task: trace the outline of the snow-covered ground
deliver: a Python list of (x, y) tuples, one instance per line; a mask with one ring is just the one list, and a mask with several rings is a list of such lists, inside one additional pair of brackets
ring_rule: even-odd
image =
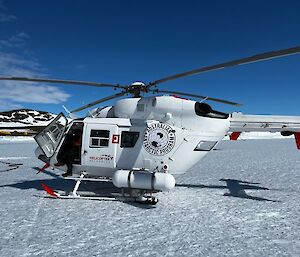
[(29, 141), (34, 142), (34, 138), (31, 136), (0, 136), (0, 144), (6, 142), (6, 143), (11, 142), (11, 143), (16, 142), (25, 142)]
[[(300, 200), (300, 152), (296, 149), (294, 140), (270, 140), (222, 141), (217, 148), (187, 174), (177, 178), (177, 187), (169, 193), (158, 193), (159, 204), (154, 208), (118, 202), (49, 199), (40, 185), (41, 181), (56, 189), (70, 190), (73, 181), (58, 179), (51, 173), (36, 174), (35, 166), (41, 167), (42, 163), (34, 157), (33, 152), (36, 146), (34, 142), (0, 141), (0, 256), (173, 256), (300, 256)], [(228, 190), (220, 179), (240, 180), (259, 183), (253, 185), (253, 190), (246, 190), (247, 198), (223, 196)], [(108, 183), (97, 184), (99, 191), (105, 191), (112, 186)], [(84, 190), (96, 186), (90, 182), (82, 186)]]

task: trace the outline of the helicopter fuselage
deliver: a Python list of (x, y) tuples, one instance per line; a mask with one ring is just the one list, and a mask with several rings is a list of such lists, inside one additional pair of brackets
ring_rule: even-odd
[[(79, 158), (73, 163), (73, 173), (79, 174), (83, 171), (92, 176), (99, 176), (112, 177), (117, 170), (138, 170), (150, 172), (167, 172), (174, 175), (184, 174), (216, 146), (219, 141), (227, 134), (230, 124), (228, 115), (214, 111), (207, 105), (193, 101), (171, 96), (160, 96), (162, 97), (139, 98), (129, 98), (118, 101), (115, 106), (95, 111), (92, 115), (81, 120), (73, 120), (67, 127), (63, 132), (58, 143), (47, 156), (52, 167), (59, 161), (59, 156), (69, 150), (66, 146), (67, 134), (71, 134), (78, 129), (80, 134), (80, 150)], [(41, 141), (37, 135), (36, 139), (42, 149)], [(50, 130), (46, 128), (44, 132), (44, 137)], [(66, 166), (63, 166), (59, 169), (66, 170)]]

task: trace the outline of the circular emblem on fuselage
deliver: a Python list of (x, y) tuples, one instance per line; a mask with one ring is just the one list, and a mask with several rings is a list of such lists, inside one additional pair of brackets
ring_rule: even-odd
[(172, 128), (172, 127), (166, 124), (158, 123), (156, 123), (151, 125), (147, 128), (144, 136), (144, 140), (143, 145), (146, 151), (151, 154), (160, 156), (168, 154), (174, 147), (175, 143), (175, 132)]

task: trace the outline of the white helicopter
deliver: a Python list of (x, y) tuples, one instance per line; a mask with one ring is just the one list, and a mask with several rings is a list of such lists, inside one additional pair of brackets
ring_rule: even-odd
[[(254, 62), (300, 53), (300, 46), (282, 50), (269, 52), (220, 64), (205, 67), (170, 76), (145, 84), (141, 82), (135, 82), (129, 86), (80, 81), (53, 79), (14, 77), (0, 77), (0, 80), (22, 81), (73, 84), (101, 87), (109, 87), (121, 90), (121, 92), (108, 96), (71, 111), (72, 114), (112, 99), (119, 98), (126, 95), (132, 95), (132, 98), (125, 98), (117, 101), (114, 106), (93, 109), (87, 117), (72, 120), (71, 123), (61, 112), (43, 131), (34, 137), (39, 146), (36, 150), (36, 156), (45, 163), (44, 169), (50, 166), (67, 172), (63, 175), (68, 179), (73, 179), (77, 181), (71, 194), (67, 195), (61, 194), (43, 184), (44, 189), (53, 197), (62, 198), (81, 198), (106, 200), (102, 197), (86, 197), (77, 193), (81, 181), (111, 181), (115, 187), (120, 188), (122, 193), (117, 199), (125, 201), (129, 200), (149, 204), (156, 204), (158, 200), (152, 194), (161, 191), (169, 191), (175, 187), (175, 177), (185, 173), (198, 162), (220, 142), (227, 134), (231, 132), (231, 139), (236, 140), (241, 132), (259, 131), (280, 132), (284, 136), (295, 135), (297, 146), (300, 150), (300, 117), (282, 116), (244, 115), (240, 113), (227, 114), (213, 109), (203, 101), (212, 101), (239, 106), (240, 104), (225, 100), (181, 92), (157, 89), (157, 85), (164, 82), (188, 76)], [(170, 94), (161, 96), (141, 97), (141, 93)], [(178, 95), (200, 99), (200, 102), (178, 97)]]

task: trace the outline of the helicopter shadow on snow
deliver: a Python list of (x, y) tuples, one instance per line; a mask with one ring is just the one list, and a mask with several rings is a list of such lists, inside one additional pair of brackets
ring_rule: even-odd
[(218, 181), (224, 182), (227, 184), (225, 185), (207, 185), (201, 184), (197, 185), (187, 184), (176, 184), (176, 187), (196, 188), (211, 189), (220, 189), (229, 190), (222, 195), (224, 196), (228, 196), (247, 199), (259, 201), (280, 202), (280, 201), (265, 198), (248, 195), (245, 190), (270, 190), (269, 188), (265, 187), (259, 186), (260, 183), (251, 182), (232, 179), (221, 179)]
[[(31, 180), (26, 180), (12, 184), (2, 185), (0, 187), (12, 187), (24, 190), (31, 189), (35, 189), (40, 191), (44, 190), (41, 184), (43, 183), (50, 187), (55, 191), (66, 192), (66, 194), (70, 193), (73, 189), (76, 181), (62, 178), (61, 176), (54, 173), (46, 170), (42, 172), (52, 178), (46, 178)], [(114, 186), (109, 182), (103, 182), (85, 181), (81, 181), (80, 188), (78, 192), (81, 191), (95, 193), (100, 193), (100, 197), (109, 197), (111, 193), (115, 193)], [(33, 169), (38, 171), (40, 169), (34, 166)]]
[[(190, 184), (176, 184), (176, 187), (196, 188), (209, 189), (222, 189), (229, 190), (222, 195), (224, 196), (228, 196), (247, 199), (259, 201), (279, 202), (280, 201), (259, 197), (248, 195), (245, 190), (271, 190), (266, 187), (259, 186), (260, 183), (251, 182), (232, 179), (220, 179), (221, 182), (225, 182), (227, 185), (208, 185), (200, 184), (196, 185)], [(55, 191), (61, 192), (65, 192), (65, 194), (71, 193), (75, 185), (76, 181), (62, 178), (62, 177), (50, 171), (45, 170), (43, 173), (51, 177), (52, 178), (47, 178), (32, 180), (27, 180), (12, 184), (2, 185), (0, 187), (12, 187), (24, 190), (35, 189), (40, 191), (44, 190), (41, 184), (43, 183), (50, 187)], [(120, 194), (121, 190), (113, 186), (112, 182), (102, 182), (86, 181), (82, 181), (78, 193), (87, 192), (90, 194), (94, 194), (100, 197), (105, 197), (114, 198), (114, 194)], [(150, 207), (136, 203), (127, 202), (127, 203), (136, 207), (145, 208), (150, 208)], [(33, 167), (34, 170), (40, 170), (36, 167)]]
[[(23, 190), (35, 189), (39, 191), (44, 191), (43, 186), (42, 188), (42, 183), (53, 189), (54, 191), (59, 192), (67, 195), (71, 193), (75, 185), (76, 181), (62, 178), (61, 176), (54, 173), (46, 170), (42, 172), (52, 178), (46, 178), (31, 180), (26, 180), (12, 184), (2, 185), (1, 184), (0, 188), (6, 187), (10, 187), (17, 188)], [(122, 191), (120, 189), (115, 187), (111, 182), (87, 181), (82, 181), (79, 188), (78, 193), (81, 195), (103, 197), (111, 198), (113, 200), (115, 199), (115, 195), (119, 195)], [(123, 202), (130, 205), (136, 207), (146, 209), (150, 209), (155, 207), (151, 205), (147, 205), (128, 201)], [(34, 170), (39, 171), (39, 167), (33, 167)], [(42, 197), (44, 196), (38, 195), (34, 195), (38, 197)]]
[(23, 164), (21, 163), (14, 163), (6, 161), (0, 161), (0, 172), (4, 172), (16, 170), (20, 168)]

